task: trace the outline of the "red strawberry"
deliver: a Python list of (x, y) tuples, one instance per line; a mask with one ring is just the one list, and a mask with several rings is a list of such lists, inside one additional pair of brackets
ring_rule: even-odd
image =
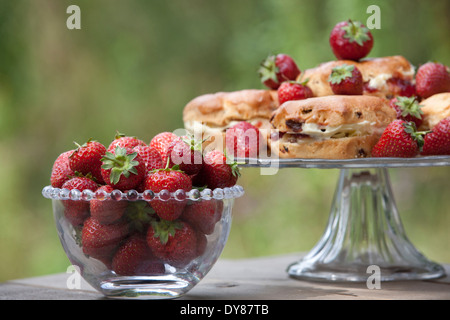
[(307, 85), (307, 81), (302, 83), (294, 81), (284, 81), (279, 87), (277, 91), (278, 99), (280, 105), (287, 101), (307, 99), (308, 98), (313, 97), (313, 93), (311, 89)]
[(245, 158), (256, 158), (259, 154), (260, 146), (260, 142), (262, 142), (262, 138), (259, 129), (251, 124), (245, 121), (241, 121), (227, 130), (225, 136), (227, 154), (237, 157)]
[(357, 61), (367, 56), (373, 47), (373, 37), (369, 29), (360, 22), (349, 20), (337, 23), (332, 30), (329, 38), (329, 42), (333, 52), (337, 59), (342, 60), (352, 60)]
[(167, 162), (167, 156), (168, 150), (170, 146), (173, 142), (175, 140), (181, 140), (181, 138), (171, 132), (162, 132), (153, 137), (149, 144), (151, 147), (156, 149), (161, 155), (164, 166)]
[(295, 62), (290, 56), (283, 54), (279, 54), (275, 56), (271, 55), (263, 61), (259, 69), (259, 73), (261, 80), (261, 82), (269, 88), (276, 91), (283, 81), (294, 80), (299, 76), (301, 72), (297, 66)]
[(422, 116), (423, 112), (421, 109), (422, 106), (417, 103), (417, 99), (414, 97), (409, 97), (399, 96), (390, 100), (390, 106), (396, 111), (397, 115), (397, 119), (401, 119), (405, 121), (410, 122), (410, 121), (414, 122), (417, 128), (419, 128), (423, 121)]
[(72, 177), (74, 176), (74, 173), (70, 167), (69, 162), (69, 157), (75, 150), (71, 150), (63, 153), (58, 156), (53, 165), (51, 173), (50, 182), (53, 187), (57, 188), (61, 188), (64, 183)]
[(377, 144), (372, 148), (372, 157), (404, 157), (402, 158), (414, 157), (418, 155), (423, 144), (423, 140), (424, 132), (418, 132), (413, 122), (408, 122), (399, 119), (393, 121), (387, 126)]
[(180, 220), (170, 221), (162, 220), (160, 221), (154, 221), (149, 228), (147, 232), (146, 239), (149, 246), (154, 255), (163, 261), (173, 266), (181, 268), (184, 267), (197, 256), (197, 235), (194, 229), (186, 222)]
[(417, 93), (421, 98), (425, 99), (435, 94), (445, 92), (450, 92), (450, 68), (441, 63), (433, 62), (428, 62), (418, 68), (416, 75), (416, 89)]
[(204, 200), (196, 202), (186, 206), (181, 217), (181, 219), (188, 222), (192, 226), (202, 233), (208, 235), (213, 233), (216, 224), (220, 219), (222, 215), (223, 206), (223, 202), (215, 199), (210, 200)]
[[(72, 225), (76, 226), (81, 225), (84, 221), (89, 215), (89, 202), (81, 200), (63, 200), (64, 208), (64, 212), (65, 216)], [(80, 191), (88, 190), (95, 191), (99, 186), (91, 179), (84, 177), (74, 177), (62, 184), (62, 188), (70, 190), (76, 189)]]
[(339, 95), (363, 95), (364, 85), (362, 75), (358, 68), (353, 65), (342, 64), (333, 68), (328, 80), (330, 84), (332, 90), (334, 94)]
[(178, 165), (180, 170), (191, 176), (196, 174), (200, 171), (202, 167), (203, 159), (201, 151), (201, 144), (196, 143), (194, 139), (185, 138), (187, 140), (180, 140), (176, 139), (172, 143), (168, 149), (167, 153), (169, 157), (169, 167), (173, 167), (174, 165)]
[(230, 187), (236, 184), (237, 179), (240, 175), (239, 169), (236, 162), (229, 164), (227, 158), (224, 153), (218, 150), (213, 150), (205, 154), (204, 159), (204, 164), (202, 170), (199, 174), (200, 178), (208, 188), (212, 189)]
[(164, 274), (165, 270), (164, 264), (156, 258), (155, 258), (147, 244), (146, 237), (140, 234), (135, 234), (126, 240), (126, 241), (116, 252), (112, 260), (112, 269), (116, 274), (124, 276), (147, 275)]
[(134, 201), (129, 203), (125, 213), (125, 216), (129, 224), (130, 230), (137, 230), (138, 232), (142, 232), (147, 229), (149, 224), (154, 218), (155, 212), (148, 201)]
[[(115, 222), (122, 218), (124, 214), (128, 204), (128, 202), (124, 200), (118, 200), (120, 201), (105, 199), (107, 200), (90, 200), (90, 210), (91, 216), (102, 224), (110, 224)], [(109, 185), (103, 185), (97, 189), (97, 191), (101, 190), (107, 193), (110, 193), (115, 189)]]
[(69, 161), (70, 167), (74, 172), (79, 172), (84, 175), (91, 174), (94, 179), (101, 185), (104, 181), (101, 172), (102, 158), (105, 154), (106, 150), (105, 146), (99, 142), (89, 139), (86, 143), (80, 146), (77, 143), (78, 147), (69, 157)]
[(134, 147), (132, 150), (138, 153), (138, 155), (142, 158), (146, 165), (147, 171), (151, 171), (151, 170), (164, 168), (164, 164), (162, 161), (161, 155), (160, 154), (156, 149), (151, 147), (147, 145), (141, 145)]
[(121, 243), (121, 241), (125, 239), (129, 232), (127, 222), (122, 222), (115, 224), (103, 225), (94, 218), (90, 217), (85, 222), (82, 229), (82, 248), (84, 253), (89, 256), (102, 261), (108, 265), (115, 251)]
[(403, 79), (394, 77), (387, 80), (388, 90), (388, 91), (393, 93), (393, 96), (399, 96), (410, 97), (417, 96), (415, 84), (408, 80)]
[(137, 188), (145, 178), (146, 172), (146, 164), (138, 154), (137, 152), (133, 152), (132, 150), (123, 148), (118, 146), (113, 153), (108, 151), (102, 159), (103, 164), (101, 167), (101, 171), (104, 181), (108, 184), (117, 189), (124, 191)]
[(421, 154), (424, 155), (450, 155), (450, 117), (448, 117), (443, 119), (437, 124), (433, 127), (431, 132), (430, 132), (425, 135), (423, 148)]
[(146, 145), (146, 143), (139, 139), (135, 137), (131, 136), (127, 136), (123, 134), (119, 133), (117, 133), (114, 140), (111, 142), (107, 149), (107, 151), (112, 152), (114, 152), (117, 146), (124, 148), (132, 149), (137, 146), (142, 146)]
[[(172, 193), (180, 189), (184, 190), (186, 192), (190, 191), (192, 187), (192, 180), (187, 174), (181, 171), (167, 168), (151, 172), (150, 172), (146, 178), (144, 185), (146, 190), (151, 190), (156, 193), (166, 190)], [(181, 215), (186, 203), (185, 199), (182, 201), (173, 199), (167, 200), (160, 200), (156, 199), (151, 202), (152, 207), (161, 219), (170, 220), (175, 220)]]

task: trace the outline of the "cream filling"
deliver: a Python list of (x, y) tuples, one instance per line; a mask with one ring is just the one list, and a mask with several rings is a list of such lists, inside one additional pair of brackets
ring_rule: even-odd
[(369, 82), (368, 86), (371, 88), (376, 89), (380, 89), (385, 87), (387, 83), (387, 80), (391, 78), (393, 76), (390, 74), (382, 73), (384, 74), (380, 74), (370, 79)]
[[(299, 143), (303, 139), (309, 139), (307, 138), (318, 140), (334, 139), (339, 138), (351, 137), (369, 135), (379, 131), (383, 131), (384, 130), (377, 127), (375, 122), (363, 121), (358, 123), (352, 124), (346, 124), (338, 126), (327, 126), (319, 125), (315, 123), (304, 123), (302, 126), (302, 130), (300, 134), (306, 135), (309, 137), (303, 137), (302, 136), (297, 134), (298, 137), (302, 137), (298, 141)], [(286, 133), (282, 139), (291, 139), (296, 136), (296, 134)]]
[[(232, 127), (243, 120), (238, 120), (230, 121), (227, 125), (221, 126), (214, 125), (201, 122), (193, 120), (195, 121), (187, 121), (184, 123), (185, 129), (191, 132), (196, 132), (200, 131), (204, 133), (217, 134), (223, 133), (228, 129)], [(269, 121), (265, 118), (255, 118), (250, 120), (244, 120), (258, 127), (259, 123)]]
[[(387, 85), (387, 79), (388, 81), (391, 77), (392, 79), (392, 74), (385, 73), (381, 73), (372, 78), (367, 79), (369, 80), (368, 86), (371, 88), (379, 90), (383, 88)], [(411, 64), (411, 68), (407, 71), (401, 72), (399, 72), (402, 76), (403, 79), (413, 79), (415, 73), (415, 69)]]

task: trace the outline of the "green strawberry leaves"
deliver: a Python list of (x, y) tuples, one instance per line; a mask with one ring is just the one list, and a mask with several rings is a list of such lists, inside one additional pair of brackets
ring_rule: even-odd
[(130, 223), (131, 227), (136, 230), (140, 232), (144, 232), (145, 226), (153, 221), (155, 213), (154, 209), (150, 205), (147, 201), (137, 201), (135, 202), (131, 202), (127, 208), (125, 214)]
[(274, 81), (277, 81), (277, 73), (279, 72), (279, 68), (276, 64), (276, 56), (271, 54), (268, 58), (261, 63), (261, 66), (258, 71), (259, 74), (262, 82), (263, 82), (270, 79)]
[(405, 132), (409, 134), (413, 140), (417, 143), (419, 149), (421, 152), (424, 144), (424, 138), (427, 133), (432, 132), (430, 131), (418, 131), (414, 122), (404, 122), (403, 125)]
[(353, 65), (342, 64), (333, 68), (330, 74), (328, 81), (332, 84), (338, 84), (345, 80), (345, 79), (350, 78), (352, 77), (355, 66)]
[(135, 152), (128, 154), (126, 149), (118, 146), (115, 150), (116, 153), (106, 152), (104, 157), (101, 159), (103, 163), (101, 167), (106, 170), (111, 170), (110, 177), (110, 181), (112, 184), (116, 184), (119, 182), (121, 175), (125, 176), (127, 178), (132, 174), (138, 175), (138, 173), (135, 166), (139, 165), (139, 162), (134, 160), (137, 156), (137, 152)]
[(423, 111), (420, 109), (424, 106), (418, 104), (416, 98), (414, 97), (408, 97), (398, 96), (395, 104), (400, 108), (401, 114), (404, 117), (410, 115), (420, 119), (422, 117)]
[(348, 25), (342, 27), (341, 29), (345, 31), (344, 38), (348, 39), (350, 43), (355, 41), (358, 45), (363, 46), (365, 41), (366, 41), (370, 40), (369, 33), (369, 29), (361, 24), (361, 22), (356, 21), (348, 20)]
[(151, 224), (154, 231), (154, 237), (159, 239), (162, 244), (166, 244), (169, 238), (169, 236), (175, 236), (176, 231), (183, 228), (183, 224), (179, 221), (177, 220), (173, 221), (163, 220), (158, 221), (154, 220)]

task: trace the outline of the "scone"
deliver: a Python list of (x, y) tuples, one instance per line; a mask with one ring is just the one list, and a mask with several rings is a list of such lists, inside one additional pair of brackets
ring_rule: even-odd
[(414, 89), (414, 79), (415, 67), (407, 60), (401, 56), (389, 56), (391, 57), (369, 58), (360, 61), (340, 60), (325, 62), (314, 68), (308, 69), (301, 74), (297, 80), (302, 82), (309, 78), (308, 86), (312, 89), (314, 96), (318, 97), (322, 96), (333, 95), (333, 92), (328, 81), (329, 76), (333, 68), (341, 64), (355, 65), (362, 74), (364, 85), (363, 95), (371, 95), (389, 99), (401, 95), (410, 95)]
[(226, 130), (241, 121), (246, 121), (257, 127), (261, 132), (263, 137), (267, 142), (267, 136), (265, 133), (269, 132), (271, 127), (269, 122), (272, 112), (277, 109), (279, 105), (276, 91), (270, 90), (249, 89), (231, 92), (221, 92), (203, 95), (195, 98), (186, 105), (183, 111), (183, 121), (186, 130), (194, 133), (201, 130), (203, 138), (209, 138), (208, 142), (224, 143), (224, 139)]
[(387, 125), (396, 118), (396, 112), (389, 105), (387, 100), (379, 97), (359, 95), (352, 96), (330, 95), (332, 96), (316, 97), (303, 100), (285, 102), (272, 114), (271, 123), (275, 131), (271, 135), (269, 141), (273, 155), (275, 153), (281, 158), (345, 159), (370, 157), (372, 148), (376, 144)]
[(423, 122), (421, 128), (425, 130), (431, 129), (440, 121), (445, 118), (450, 117), (450, 91), (449, 92), (436, 94), (420, 102), (422, 106), (421, 110), (423, 111)]

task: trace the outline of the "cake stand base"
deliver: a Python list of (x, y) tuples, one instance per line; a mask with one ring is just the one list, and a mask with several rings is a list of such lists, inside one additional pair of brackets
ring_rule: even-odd
[(287, 272), (291, 277), (306, 280), (356, 282), (366, 282), (372, 277), (376, 277), (380, 281), (414, 280), (438, 278), (445, 275), (444, 267), (430, 261), (419, 252), (408, 239), (403, 228), (393, 195), (387, 168), (377, 168), (375, 169), (341, 169), (340, 175), (334, 197), (327, 227), (321, 239), (311, 251), (299, 261), (292, 264), (288, 267)]

